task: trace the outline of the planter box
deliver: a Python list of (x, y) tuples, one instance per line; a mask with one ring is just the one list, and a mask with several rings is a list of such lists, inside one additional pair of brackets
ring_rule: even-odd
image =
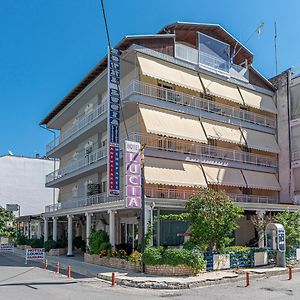
[(194, 271), (190, 266), (184, 265), (170, 266), (172, 265), (146, 265), (145, 268), (145, 273), (147, 274), (165, 276), (190, 276), (194, 275)]
[(59, 248), (55, 249), (50, 249), (50, 250), (47, 254), (50, 256), (58, 256), (65, 255), (67, 253), (67, 249), (65, 248)]
[(25, 245), (17, 245), (17, 248), (23, 250), (25, 249)]
[(230, 254), (214, 254), (213, 257), (213, 270), (219, 270), (226, 269), (230, 269)]
[(268, 263), (268, 256), (266, 251), (262, 252), (255, 252), (254, 255), (254, 264), (255, 268), (256, 266), (260, 266), (267, 265)]
[(137, 272), (141, 272), (141, 267), (139, 263), (133, 263), (124, 259), (122, 259), (111, 257), (101, 257), (98, 255), (93, 255), (86, 253), (84, 255), (84, 262), (85, 262), (102, 266), (119, 269), (123, 269), (128, 271)]
[(31, 249), (32, 247), (28, 245), (25, 245), (24, 248), (24, 250)]

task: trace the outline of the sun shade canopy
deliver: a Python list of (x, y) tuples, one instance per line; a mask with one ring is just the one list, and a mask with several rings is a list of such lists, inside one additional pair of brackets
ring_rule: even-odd
[(202, 123), (207, 136), (207, 138), (228, 142), (236, 144), (245, 145), (245, 141), (244, 140), (241, 132), (239, 128), (237, 127), (226, 124), (225, 123), (220, 125), (216, 122), (204, 120), (202, 120)]
[(212, 94), (225, 99), (244, 105), (243, 100), (241, 96), (237, 87), (236, 85), (230, 84), (225, 81), (215, 78), (200, 74), (201, 79), (205, 88), (207, 93)]
[(207, 186), (204, 175), (202, 169), (200, 165), (182, 161), (163, 159), (158, 158), (146, 157), (145, 160), (145, 179), (146, 183), (151, 184), (173, 185), (177, 186), (194, 187), (198, 186), (205, 187)]
[(161, 135), (192, 141), (194, 142), (207, 143), (207, 140), (199, 119), (196, 117), (185, 115), (178, 113), (150, 107), (140, 105), (140, 112), (146, 128), (146, 131), (149, 133)]
[(278, 191), (280, 190), (280, 186), (275, 174), (259, 172), (246, 170), (242, 170), (244, 176), (248, 187), (251, 188), (261, 189), (268, 190), (273, 190)]
[(166, 62), (162, 60), (151, 57), (138, 54), (137, 56), (138, 60), (141, 70), (142, 74), (157, 79), (173, 84), (177, 85), (193, 90), (203, 92), (203, 89), (197, 72), (181, 67), (171, 63)]
[(273, 100), (272, 97), (264, 94), (260, 94), (256, 92), (245, 89), (241, 87), (239, 87), (241, 93), (244, 101), (245, 105), (262, 110), (276, 114), (277, 114), (277, 109)]
[(225, 186), (229, 186), (246, 187), (246, 184), (243, 177), (241, 172), (239, 169), (227, 168), (215, 166), (203, 166), (203, 169), (208, 183), (211, 184), (221, 185)]

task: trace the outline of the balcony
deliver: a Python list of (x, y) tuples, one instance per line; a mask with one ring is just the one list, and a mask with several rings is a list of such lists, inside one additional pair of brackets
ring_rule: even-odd
[[(97, 149), (88, 155), (77, 160), (71, 160), (66, 163), (65, 166), (47, 175), (46, 176), (46, 185), (47, 185), (51, 184), (60, 179), (61, 179), (72, 176), (72, 174), (79, 170), (82, 171), (87, 167), (100, 161), (107, 156), (107, 147)], [(96, 164), (95, 167), (97, 167)]]
[(100, 193), (102, 194), (98, 194), (79, 198), (75, 197), (72, 199), (52, 205), (45, 206), (45, 213), (51, 213), (60, 211), (73, 209), (80, 208), (89, 207), (101, 204), (114, 202), (120, 200), (120, 197), (109, 197), (108, 198), (107, 193)]
[[(147, 187), (146, 189), (145, 187), (145, 196), (149, 198), (168, 199), (176, 199), (187, 200), (198, 192), (197, 190), (185, 190), (179, 189), (181, 190), (162, 188), (151, 188)], [(274, 204), (278, 203), (277, 199), (265, 196), (256, 195), (234, 194), (228, 194), (229, 197), (233, 200), (237, 202), (256, 203), (265, 203)]]
[(206, 111), (207, 112), (224, 116), (231, 118), (274, 129), (276, 126), (276, 118), (262, 115), (237, 108), (227, 105), (222, 104), (206, 99), (196, 96), (194, 96), (179, 92), (164, 88), (149, 84), (139, 81), (132, 81), (122, 92), (122, 99), (125, 99), (133, 95), (140, 95), (157, 99), (163, 101), (200, 110)]
[(68, 128), (54, 140), (47, 144), (46, 149), (47, 154), (52, 151), (66, 141), (70, 139), (76, 135), (76, 133), (77, 133), (90, 125), (107, 111), (107, 104), (106, 100), (101, 104), (96, 106), (95, 110), (94, 108), (89, 114), (84, 113), (78, 116), (76, 122)]
[(146, 145), (146, 148), (150, 148), (165, 151), (181, 153), (200, 156), (209, 159), (213, 158), (223, 160), (232, 161), (249, 164), (260, 166), (276, 168), (277, 166), (277, 160), (278, 159), (266, 156), (242, 151), (238, 151), (204, 144), (188, 142), (180, 141), (175, 139), (169, 138), (164, 138), (148, 134), (132, 133), (128, 136), (130, 140), (141, 143)]

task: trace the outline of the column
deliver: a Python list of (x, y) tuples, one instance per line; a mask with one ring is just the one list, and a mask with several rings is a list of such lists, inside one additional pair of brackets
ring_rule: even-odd
[(73, 221), (73, 217), (72, 215), (68, 215), (67, 217), (68, 221), (68, 249), (67, 256), (73, 256), (72, 247), (73, 247), (72, 242), (73, 244), (73, 227), (72, 229)]
[(108, 211), (109, 215), (109, 235), (110, 243), (114, 249), (115, 247), (115, 211), (110, 210)]
[(58, 218), (56, 217), (52, 217), (53, 221), (53, 240), (56, 241), (57, 241), (57, 222)]
[(44, 220), (44, 242), (48, 241), (48, 218), (45, 217)]
[(41, 220), (38, 220), (37, 223), (37, 238), (40, 239), (42, 234), (41, 229)]
[(260, 248), (264, 248), (265, 246), (265, 224), (265, 216), (266, 212), (261, 210), (262, 211), (256, 211), (257, 219), (258, 223), (257, 221), (258, 240), (258, 247)]
[(86, 213), (85, 215), (86, 217), (86, 246), (88, 249), (89, 245), (89, 241), (91, 226), (91, 217), (94, 215), (90, 213)]

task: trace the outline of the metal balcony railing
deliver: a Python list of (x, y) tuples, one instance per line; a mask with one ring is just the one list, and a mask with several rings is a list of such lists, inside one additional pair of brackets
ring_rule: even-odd
[[(178, 199), (187, 200), (192, 196), (198, 193), (198, 191), (196, 190), (171, 189), (163, 188), (152, 188), (146, 187), (145, 190), (145, 196), (149, 198), (168, 199)], [(255, 195), (233, 194), (228, 194), (229, 197), (233, 200), (237, 202), (258, 203), (278, 203), (278, 201), (274, 198), (266, 196)]]
[(128, 86), (123, 90), (122, 94), (122, 98), (124, 99), (129, 96), (137, 94), (176, 104), (190, 107), (225, 116), (256, 124), (259, 125), (271, 128), (276, 128), (276, 121), (275, 117), (266, 116), (251, 112), (231, 106), (218, 103), (214, 101), (195, 96), (190, 95), (183, 93), (149, 84), (139, 81), (134, 80), (130, 82)]
[(97, 149), (88, 155), (77, 160), (71, 160), (65, 164), (65, 166), (47, 175), (46, 176), (46, 183), (49, 183), (53, 181), (63, 177), (73, 172), (83, 168), (96, 162), (106, 157), (107, 155), (107, 147)]
[(128, 138), (133, 141), (141, 143), (146, 145), (146, 147), (161, 150), (172, 152), (177, 152), (186, 154), (193, 155), (203, 156), (209, 158), (214, 158), (239, 162), (269, 167), (277, 168), (277, 159), (268, 156), (256, 154), (251, 153), (242, 151), (238, 151), (226, 148), (222, 148), (205, 144), (189, 142), (180, 141), (175, 139), (147, 134), (131, 133)]
[(48, 213), (54, 212), (62, 210), (73, 209), (77, 208), (90, 206), (117, 201), (121, 199), (123, 197), (109, 197), (108, 198), (107, 193), (102, 193), (94, 195), (78, 198), (70, 198), (70, 200), (61, 202), (54, 205), (49, 205), (45, 206), (45, 212)]
[(49, 152), (66, 140), (71, 137), (80, 130), (92, 123), (95, 120), (102, 115), (107, 111), (107, 105), (106, 98), (103, 103), (99, 105), (98, 105), (89, 113), (84, 113), (78, 116), (76, 122), (68, 128), (55, 139), (49, 143), (47, 144), (46, 149), (47, 153)]

